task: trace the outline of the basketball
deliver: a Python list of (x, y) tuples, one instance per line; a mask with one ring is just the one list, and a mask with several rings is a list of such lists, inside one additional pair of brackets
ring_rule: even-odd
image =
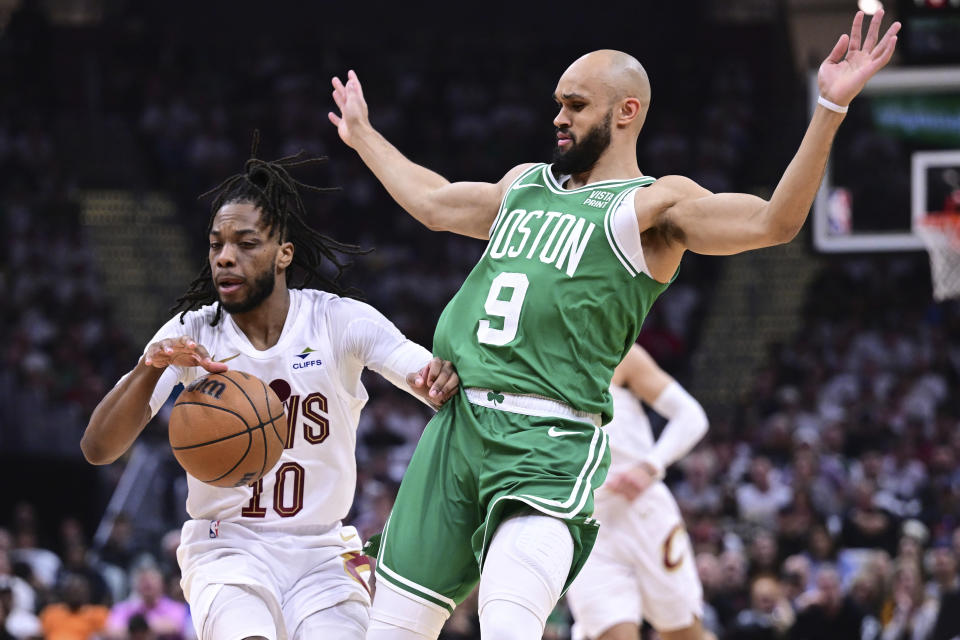
[(211, 373), (190, 383), (178, 397), (169, 419), (169, 440), (175, 457), (187, 473), (205, 483), (219, 487), (241, 487), (257, 481), (276, 464), (285, 446), (287, 430), (283, 404), (272, 389), (257, 377), (237, 370), (229, 370), (222, 373)]

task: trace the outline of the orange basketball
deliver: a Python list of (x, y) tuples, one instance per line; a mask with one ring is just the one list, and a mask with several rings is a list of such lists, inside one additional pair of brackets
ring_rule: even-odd
[(257, 377), (237, 370), (229, 370), (222, 373), (211, 373), (190, 383), (178, 397), (169, 419), (169, 440), (176, 459), (189, 474), (205, 483), (220, 487), (241, 487), (258, 480), (277, 463), (285, 446), (287, 430), (283, 404), (272, 389)]

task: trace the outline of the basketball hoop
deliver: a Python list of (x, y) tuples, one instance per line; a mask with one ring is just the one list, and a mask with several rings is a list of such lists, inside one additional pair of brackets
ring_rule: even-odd
[(950, 213), (927, 214), (921, 218), (915, 228), (915, 232), (923, 241), (926, 246), (930, 259), (934, 298), (939, 301), (960, 297), (960, 213)]

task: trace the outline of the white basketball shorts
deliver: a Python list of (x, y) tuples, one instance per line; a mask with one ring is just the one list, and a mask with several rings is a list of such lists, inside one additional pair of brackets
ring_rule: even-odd
[(602, 632), (619, 623), (649, 621), (654, 628), (663, 631), (683, 629), (702, 616), (702, 587), (697, 572), (691, 546), (677, 504), (666, 486), (658, 481), (630, 505), (625, 499), (602, 488), (596, 492), (595, 518), (601, 522), (597, 542), (583, 569), (567, 592), (567, 601), (575, 620), (574, 638), (597, 638)]
[(182, 573), (181, 582), (199, 638), (205, 638), (204, 625), (211, 613), (211, 606), (222, 585), (244, 586), (265, 601), (273, 621), (257, 621), (257, 628), (271, 622), (276, 627), (278, 640), (291, 638), (305, 618), (316, 612), (348, 600), (356, 600), (370, 607), (370, 561), (361, 551), (362, 542), (354, 527), (338, 523), (324, 527), (306, 527), (302, 530), (278, 532), (256, 526), (221, 521), (189, 520), (184, 524), (177, 554)]

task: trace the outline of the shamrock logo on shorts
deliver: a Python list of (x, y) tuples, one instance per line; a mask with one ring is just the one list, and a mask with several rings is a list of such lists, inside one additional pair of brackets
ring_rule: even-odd
[(487, 393), (487, 400), (496, 404), (504, 402), (505, 398), (503, 394), (492, 391)]

